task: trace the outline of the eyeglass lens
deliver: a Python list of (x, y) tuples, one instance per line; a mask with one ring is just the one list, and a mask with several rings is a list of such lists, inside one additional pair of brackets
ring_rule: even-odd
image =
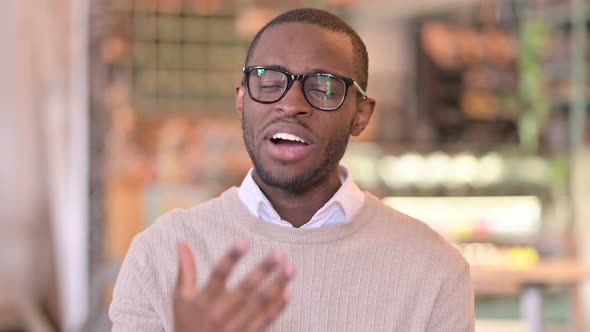
[[(322, 109), (330, 109), (338, 107), (343, 100), (346, 88), (346, 84), (343, 80), (324, 74), (318, 74), (307, 77), (303, 82), (304, 86), (304, 91), (307, 101), (315, 107)], [(289, 86), (289, 79), (288, 75), (282, 72), (265, 68), (259, 68), (252, 71), (249, 76), (249, 85), (250, 93), (254, 99), (263, 102), (275, 102), (279, 100)]]

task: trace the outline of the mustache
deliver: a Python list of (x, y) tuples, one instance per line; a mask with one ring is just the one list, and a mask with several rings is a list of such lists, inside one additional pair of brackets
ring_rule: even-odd
[(291, 123), (295, 123), (299, 125), (309, 131), (311, 130), (308, 124), (301, 120), (297, 118), (290, 115), (282, 115), (269, 121), (262, 129), (263, 132), (270, 126), (276, 123), (283, 122)]

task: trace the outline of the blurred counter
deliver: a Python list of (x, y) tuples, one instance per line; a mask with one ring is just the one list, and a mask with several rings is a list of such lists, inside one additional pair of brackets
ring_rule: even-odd
[(582, 310), (577, 289), (583, 281), (590, 278), (590, 266), (582, 264), (576, 260), (567, 258), (554, 258), (550, 259), (543, 259), (529, 268), (517, 269), (491, 265), (487, 266), (471, 266), (471, 276), (476, 295), (497, 294), (503, 292), (518, 292), (520, 300), (520, 313), (526, 324), (526, 331), (533, 332), (543, 331), (543, 304), (544, 290), (550, 286), (559, 285), (568, 286), (572, 308), (570, 314), (571, 330), (576, 331), (585, 331), (584, 326)]

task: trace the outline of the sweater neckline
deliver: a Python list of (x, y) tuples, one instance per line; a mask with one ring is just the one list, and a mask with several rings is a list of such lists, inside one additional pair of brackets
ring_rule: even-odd
[[(289, 228), (269, 223), (259, 219), (251, 213), (238, 197), (238, 187), (232, 187), (221, 194), (222, 208), (224, 216), (227, 222), (234, 223), (241, 223), (250, 230), (263, 236), (280, 242), (305, 244), (308, 243), (319, 243), (335, 241), (348, 236), (356, 232), (365, 226), (373, 219), (376, 209), (371, 207), (379, 203), (378, 198), (365, 191), (365, 199), (361, 207), (349, 222), (333, 225), (329, 225), (318, 228)], [(236, 213), (229, 213), (226, 211), (231, 211)]]

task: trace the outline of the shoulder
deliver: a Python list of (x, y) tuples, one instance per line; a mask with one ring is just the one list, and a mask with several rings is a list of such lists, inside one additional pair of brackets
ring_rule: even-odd
[(463, 270), (468, 268), (468, 264), (457, 248), (424, 222), (403, 213), (385, 204), (376, 197), (367, 192), (367, 199), (372, 207), (375, 211), (375, 220), (370, 224), (376, 236), (385, 242), (395, 246), (399, 250), (413, 256), (419, 257), (422, 262), (431, 261), (436, 261), (445, 265), (450, 269), (454, 269)]
[(242, 220), (237, 217), (245, 207), (239, 208), (235, 206), (239, 201), (236, 188), (230, 188), (219, 196), (210, 200), (186, 209), (174, 209), (162, 215), (144, 230), (135, 236), (131, 247), (137, 249), (128, 251), (128, 256), (140, 253), (152, 260), (159, 258), (165, 252), (176, 252), (179, 241), (186, 242), (195, 249), (205, 254), (209, 252), (209, 248), (212, 243), (217, 243), (238, 232), (243, 232), (243, 225), (235, 221)]
[(186, 209), (173, 209), (163, 214), (159, 217), (149, 226), (134, 237), (126, 257), (127, 260), (143, 259), (153, 261), (164, 253), (176, 253), (178, 241), (184, 241), (191, 244), (196, 243), (203, 243), (204, 239), (208, 238), (208, 230), (217, 226), (223, 223), (221, 197), (215, 198)]
[(123, 263), (119, 280), (122, 275), (128, 275), (137, 280), (139, 284), (151, 284), (161, 285), (171, 275), (176, 272), (177, 248), (179, 241), (185, 242), (204, 253), (203, 248), (212, 236), (207, 234), (206, 225), (221, 222), (209, 216), (212, 210), (218, 210), (219, 197), (187, 209), (174, 209), (162, 215), (151, 225), (134, 237), (128, 250)]
[(170, 210), (159, 217), (148, 227), (137, 236), (139, 241), (148, 242), (159, 242), (163, 236), (168, 237), (172, 236), (177, 237), (183, 234), (189, 234), (202, 228), (215, 224), (217, 225), (225, 220), (224, 215), (226, 209), (224, 200), (224, 196), (235, 188), (232, 188), (221, 195), (205, 202), (196, 205), (190, 208)]
[(161, 215), (158, 219), (156, 219), (149, 229), (159, 230), (163, 228), (169, 228), (192, 221), (197, 217), (211, 217), (215, 215), (215, 212), (221, 210), (223, 204), (222, 200), (222, 196), (219, 196), (202, 203), (200, 203), (190, 208), (180, 209), (174, 209)]

